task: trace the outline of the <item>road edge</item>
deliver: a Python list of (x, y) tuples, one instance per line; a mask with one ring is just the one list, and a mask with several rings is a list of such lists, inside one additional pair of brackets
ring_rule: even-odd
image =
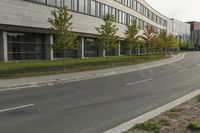
[(142, 115), (138, 117), (128, 121), (115, 127), (104, 132), (102, 133), (121, 133), (130, 129), (133, 127), (134, 127), (134, 125), (148, 121), (148, 120), (153, 118), (161, 114), (162, 113), (167, 111), (182, 104), (182, 103), (186, 102), (199, 95), (200, 95), (200, 89), (197, 90), (192, 92), (173, 101), (169, 103), (155, 109)]

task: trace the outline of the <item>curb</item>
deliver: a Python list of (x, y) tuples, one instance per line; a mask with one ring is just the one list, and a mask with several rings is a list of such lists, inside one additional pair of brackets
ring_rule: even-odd
[[(142, 64), (137, 65), (133, 68), (126, 70), (114, 70), (110, 72), (105, 72), (99, 73), (88, 75), (76, 77), (64, 79), (48, 80), (50, 81), (35, 82), (24, 84), (19, 84), (3, 86), (0, 86), (0, 92), (5, 91), (11, 90), (15, 90), (27, 88), (31, 88), (45, 86), (51, 86), (57, 84), (67, 83), (79, 81), (91, 79), (103, 77), (114, 75), (118, 75), (119, 74), (132, 72), (136, 71), (143, 70), (160, 66), (176, 62), (181, 60), (184, 59), (185, 55), (185, 53), (181, 53), (180, 56), (175, 59), (171, 58), (168, 59), (168, 61), (160, 61), (160, 63), (154, 63), (153, 65), (149, 65), (143, 66), (141, 67)], [(122, 68), (124, 67), (121, 67), (118, 69)], [(127, 67), (129, 66), (124, 66)], [(149, 63), (151, 63), (150, 61)]]
[(167, 111), (183, 103), (188, 101), (197, 96), (200, 95), (200, 89), (197, 90), (180, 98), (165, 105), (153, 110), (142, 115), (129, 121), (122, 124), (118, 126), (104, 132), (102, 133), (121, 133), (130, 129), (136, 125), (137, 124), (145, 122), (161, 114), (162, 113)]

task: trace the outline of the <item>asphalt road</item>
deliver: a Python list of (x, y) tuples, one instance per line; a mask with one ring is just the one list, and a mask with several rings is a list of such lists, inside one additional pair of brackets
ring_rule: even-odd
[(182, 96), (200, 88), (200, 52), (195, 52), (193, 53), (188, 53), (184, 59), (178, 62), (150, 69), (116, 75), (100, 78), (52, 86), (44, 86), (40, 88), (33, 88), (0, 92), (0, 133), (100, 133), (145, 113), (170, 102)]

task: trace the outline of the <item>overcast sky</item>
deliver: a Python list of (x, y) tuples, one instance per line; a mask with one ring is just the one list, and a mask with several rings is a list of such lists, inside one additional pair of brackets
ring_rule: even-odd
[(196, 21), (200, 21), (200, 0), (144, 0), (148, 3), (154, 8), (161, 13), (166, 16), (170, 18), (174, 18), (183, 21), (191, 21), (195, 20)]

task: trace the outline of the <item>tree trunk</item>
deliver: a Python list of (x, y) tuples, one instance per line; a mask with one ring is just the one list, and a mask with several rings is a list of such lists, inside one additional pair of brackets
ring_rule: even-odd
[(65, 49), (63, 52), (63, 70), (65, 70)]

